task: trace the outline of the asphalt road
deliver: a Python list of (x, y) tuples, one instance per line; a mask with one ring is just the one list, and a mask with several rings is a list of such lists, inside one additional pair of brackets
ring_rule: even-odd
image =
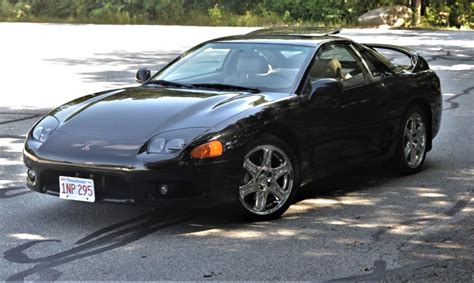
[(222, 35), (244, 33), (252, 29), (145, 26), (109, 26), (0, 23), (0, 280), (312, 280), (452, 280), (473, 281), (474, 259), (473, 191), (474, 181), (474, 32), (393, 31), (373, 30), (345, 30), (342, 35), (364, 42), (377, 42), (407, 45), (422, 53), (441, 78), (445, 102), (441, 130), (427, 158), (424, 171), (416, 175), (400, 176), (382, 168), (366, 168), (318, 181), (302, 189), (300, 200), (279, 220), (270, 222), (246, 223), (223, 208), (196, 210), (163, 210), (97, 203), (93, 204), (68, 201), (31, 192), (24, 188), (25, 168), (21, 160), (23, 138), (29, 128), (48, 109), (86, 93), (133, 83), (134, 72), (140, 66), (148, 66), (155, 70), (184, 50), (203, 40)]

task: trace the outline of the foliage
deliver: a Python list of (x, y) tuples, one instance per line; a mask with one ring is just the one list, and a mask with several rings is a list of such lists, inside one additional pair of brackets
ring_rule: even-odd
[[(15, 21), (52, 21), (75, 22), (110, 23), (135, 24), (147, 23), (170, 24), (229, 25), (257, 26), (268, 25), (315, 25), (322, 26), (345, 25), (352, 25), (356, 24), (358, 16), (371, 9), (389, 5), (404, 5), (409, 6), (413, 0), (57, 0), (0, 0), (0, 20)], [(473, 4), (471, 0), (423, 0), (423, 20), (426, 24), (438, 26), (456, 26), (472, 24), (472, 16)]]
[(431, 5), (427, 8), (426, 12), (425, 21), (432, 25), (439, 26), (453, 26), (458, 27), (462, 25), (467, 25), (471, 21), (472, 13), (472, 8), (473, 4), (468, 1), (457, 0), (445, 1), (438, 0), (436, 1), (432, 1)]
[(217, 25), (221, 24), (222, 18), (222, 11), (219, 7), (217, 3), (216, 3), (214, 7), (213, 7), (208, 10), (209, 12), (210, 20), (212, 24)]

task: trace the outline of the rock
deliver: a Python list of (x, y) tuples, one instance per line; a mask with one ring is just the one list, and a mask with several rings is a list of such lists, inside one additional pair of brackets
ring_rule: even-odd
[(411, 21), (413, 13), (411, 9), (405, 6), (399, 5), (394, 5), (396, 6), (383, 7), (368, 11), (359, 17), (358, 20), (359, 25), (367, 27), (372, 27), (385, 26), (396, 27), (407, 26)]

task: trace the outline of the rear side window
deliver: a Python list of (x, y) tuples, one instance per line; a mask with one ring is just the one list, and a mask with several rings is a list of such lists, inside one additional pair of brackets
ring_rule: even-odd
[[(379, 58), (378, 58), (376, 53), (372, 50), (366, 47), (362, 46), (356, 46), (357, 49), (366, 63), (372, 76), (376, 77), (383, 73), (390, 71), (390, 70), (394, 66), (388, 61), (383, 62), (385, 61), (380, 60), (380, 55)], [(391, 64), (389, 65), (386, 64)]]
[(412, 59), (408, 56), (407, 55), (397, 51), (386, 48), (382, 48), (377, 47), (373, 48), (381, 55), (389, 60), (391, 64), (401, 67), (403, 69), (408, 70), (412, 68)]

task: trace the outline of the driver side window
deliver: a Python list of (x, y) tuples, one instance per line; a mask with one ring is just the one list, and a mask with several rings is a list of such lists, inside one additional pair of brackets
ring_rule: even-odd
[(309, 84), (310, 85), (319, 79), (326, 78), (331, 78), (340, 80), (345, 87), (355, 86), (364, 82), (365, 78), (359, 61), (354, 54), (348, 47), (341, 44), (334, 45), (325, 46), (321, 51), (319, 51), (315, 58), (312, 66), (308, 74)]

